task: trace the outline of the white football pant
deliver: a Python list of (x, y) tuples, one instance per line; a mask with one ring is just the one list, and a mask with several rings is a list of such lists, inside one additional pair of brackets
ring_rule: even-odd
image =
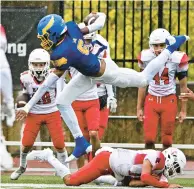
[(163, 50), (162, 53), (149, 63), (147, 67), (141, 72), (138, 72), (132, 69), (126, 68), (122, 68), (118, 67), (116, 63), (110, 59), (103, 59), (106, 63), (106, 68), (104, 74), (100, 77), (88, 77), (81, 74), (78, 74), (72, 79), (70, 81), (63, 89), (61, 93), (59, 95), (57, 99), (57, 104), (69, 105), (70, 104), (75, 100), (83, 93), (90, 89), (93, 85), (94, 83), (99, 82), (109, 84), (123, 88), (128, 87), (143, 87), (148, 85), (149, 83), (153, 78), (165, 64), (168, 59), (171, 53), (167, 50)]

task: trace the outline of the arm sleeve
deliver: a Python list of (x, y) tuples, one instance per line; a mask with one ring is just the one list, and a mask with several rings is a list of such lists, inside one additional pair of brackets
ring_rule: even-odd
[(156, 178), (149, 174), (145, 174), (141, 175), (141, 181), (142, 181), (146, 184), (152, 186), (162, 188), (168, 188), (169, 184), (166, 182), (161, 182), (156, 179)]
[(66, 72), (65, 72), (62, 77), (59, 78), (56, 83), (56, 99), (60, 93), (63, 89), (66, 84), (65, 82), (65, 78)]
[(102, 29), (105, 23), (106, 17), (107, 16), (103, 13), (99, 12), (97, 12), (97, 16), (98, 14), (99, 16), (95, 21), (94, 23), (88, 26), (87, 25), (89, 32), (90, 33), (94, 32), (101, 29)]
[(52, 84), (54, 84), (59, 78), (56, 74), (52, 73), (49, 74), (49, 75), (43, 83), (36, 92), (31, 99), (27, 104), (27, 105), (29, 109), (30, 110), (40, 99)]

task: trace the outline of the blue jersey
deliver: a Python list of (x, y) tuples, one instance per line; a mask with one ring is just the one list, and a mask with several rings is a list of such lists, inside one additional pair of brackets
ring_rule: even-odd
[(97, 74), (100, 70), (100, 63), (97, 57), (91, 53), (90, 53), (88, 49), (84, 44), (84, 42), (83, 35), (76, 23), (71, 21), (66, 23), (67, 27), (67, 31), (65, 36), (61, 43), (59, 44), (52, 50), (51, 55), (51, 60), (56, 68), (60, 70), (67, 70), (70, 66), (75, 68), (84, 75), (89, 76), (96, 76)]

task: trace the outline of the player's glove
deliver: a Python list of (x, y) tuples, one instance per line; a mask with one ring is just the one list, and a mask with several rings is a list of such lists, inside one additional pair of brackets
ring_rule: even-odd
[(112, 97), (114, 96), (109, 96), (107, 99), (107, 108), (110, 109), (110, 112), (115, 113), (116, 111), (117, 106), (117, 102), (116, 98)]
[(8, 127), (12, 127), (15, 120), (15, 112), (14, 105), (11, 103), (5, 105), (4, 103), (2, 106), (2, 113), (1, 118), (2, 120), (6, 120), (6, 124)]

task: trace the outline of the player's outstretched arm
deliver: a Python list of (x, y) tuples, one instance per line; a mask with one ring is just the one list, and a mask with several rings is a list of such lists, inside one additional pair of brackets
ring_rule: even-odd
[(55, 69), (53, 69), (55, 70), (51, 73), (49, 75), (45, 80), (43, 83), (36, 92), (31, 99), (23, 108), (19, 109), (16, 113), (16, 119), (17, 121), (22, 120), (26, 117), (31, 108), (36, 104), (45, 93), (51, 85), (55, 83), (59, 78), (60, 77), (63, 75), (64, 71), (59, 70)]
[(106, 20), (106, 16), (105, 14), (101, 12), (96, 12), (98, 13), (91, 13), (87, 16), (90, 17), (92, 18), (90, 19), (94, 18), (95, 19), (93, 23), (92, 22), (90, 23), (85, 27), (81, 29), (81, 31), (84, 35), (90, 33), (94, 32), (103, 28), (104, 25)]
[(152, 165), (150, 161), (148, 160), (144, 160), (142, 168), (141, 179), (141, 181), (148, 185), (161, 188), (168, 188), (169, 186), (170, 185), (166, 182), (163, 182), (159, 181), (156, 177), (152, 175)]
[(113, 88), (112, 85), (106, 84), (105, 84), (108, 96), (107, 101), (107, 108), (110, 109), (110, 112), (115, 113), (117, 108), (117, 100), (114, 96)]

